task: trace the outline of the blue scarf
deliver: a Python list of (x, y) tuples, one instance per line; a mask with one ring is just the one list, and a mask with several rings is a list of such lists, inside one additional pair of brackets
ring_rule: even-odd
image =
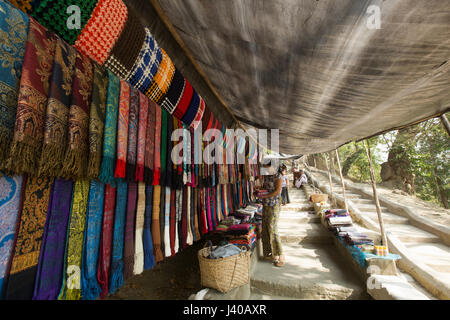
[(153, 246), (151, 230), (151, 226), (153, 211), (153, 185), (146, 185), (146, 200), (145, 215), (143, 236), (144, 254), (144, 270), (152, 269), (155, 265), (155, 259), (153, 253)]

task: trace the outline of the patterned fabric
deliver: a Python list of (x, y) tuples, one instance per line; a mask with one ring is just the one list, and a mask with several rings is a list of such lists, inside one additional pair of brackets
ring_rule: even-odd
[(9, 0), (10, 3), (21, 10), (26, 13), (30, 13), (32, 10), (32, 2), (36, 1), (34, 0)]
[(41, 247), (47, 213), (49, 205), (50, 195), (53, 179), (46, 177), (31, 177), (27, 179), (23, 200), (23, 207), (20, 218), (20, 224), (14, 249), (14, 253), (5, 297), (8, 300), (31, 300), (33, 295), (34, 284)]
[(186, 124), (189, 127), (192, 123), (199, 109), (200, 105), (200, 98), (197, 92), (193, 91), (193, 94), (186, 112), (182, 118), (181, 119), (185, 125)]
[(161, 103), (168, 91), (174, 75), (175, 71), (175, 67), (172, 61), (165, 51), (161, 48), (162, 59), (157, 72), (153, 79), (154, 81), (146, 92), (146, 95), (153, 101), (157, 103)]
[(184, 79), (185, 83), (184, 89), (180, 99), (177, 105), (176, 104), (176, 109), (174, 110), (173, 115), (178, 119), (182, 119), (186, 112), (190, 104), (191, 100), (193, 96), (193, 89), (191, 85), (187, 79)]
[(132, 85), (134, 87), (138, 89), (142, 92), (146, 92), (152, 83), (153, 79), (157, 72), (162, 59), (162, 53), (160, 47), (154, 39), (149, 29), (145, 28), (146, 34), (145, 40), (138, 57), (133, 67), (132, 71), (130, 75), (127, 79)]
[(129, 121), (128, 140), (127, 161), (126, 172), (126, 176), (128, 181), (135, 181), (136, 173), (137, 146), (138, 134), (139, 112), (139, 93), (137, 89), (131, 87), (130, 98), (130, 106)]
[(206, 108), (204, 100), (199, 96), (200, 100), (200, 104), (197, 112), (195, 116), (193, 122), (192, 120), (191, 126), (194, 130), (197, 129), (197, 128), (201, 122), (202, 119), (204, 115), (205, 108)]
[(178, 69), (176, 69), (173, 78), (166, 96), (162, 101), (161, 106), (171, 114), (174, 112), (181, 99), (183, 93), (185, 88), (186, 83), (184, 77)]
[(144, 261), (144, 270), (152, 269), (155, 265), (155, 258), (153, 252), (153, 244), (151, 230), (153, 210), (153, 191), (154, 187), (151, 185), (147, 185), (145, 189), (146, 202), (145, 207), (145, 211), (143, 233), (143, 239)]
[(89, 20), (77, 38), (74, 45), (75, 48), (101, 65), (104, 64), (110, 52), (120, 35), (125, 25), (127, 19), (128, 11), (126, 5), (120, 0), (99, 0)]
[[(276, 180), (281, 179), (281, 175), (280, 174), (276, 174), (274, 175), (270, 175), (264, 176), (264, 178), (263, 189), (269, 191), (267, 192), (271, 193), (275, 191), (275, 184)], [(261, 199), (263, 200), (263, 205), (266, 206), (270, 206), (272, 207), (280, 204), (281, 200), (281, 194), (280, 194), (270, 198)]]
[(161, 158), (160, 160), (161, 152), (161, 131), (162, 109), (158, 106), (156, 104), (155, 113), (155, 134), (154, 147), (155, 145), (154, 154), (154, 169), (153, 174), (154, 172), (153, 181), (153, 185), (159, 185), (160, 183), (161, 171)]
[(163, 210), (160, 205), (161, 193), (161, 188), (159, 185), (155, 185), (153, 191), (153, 208), (151, 228), (151, 233), (153, 244), (153, 254), (155, 258), (156, 263), (163, 261), (163, 254), (161, 248), (161, 243), (160, 220), (160, 210)]
[(146, 145), (148, 122), (149, 122), (148, 118), (149, 112), (149, 100), (146, 96), (139, 92), (139, 126), (138, 130), (137, 151), (135, 179), (137, 181), (144, 182), (144, 172), (146, 149)]
[(68, 146), (66, 151), (64, 163), (61, 174), (64, 177), (78, 179), (85, 178), (87, 174), (87, 168), (89, 149), (89, 114), (90, 98), (92, 93), (93, 71), (93, 67), (91, 61), (84, 55), (77, 53), (75, 65), (75, 73), (72, 90), (72, 98), (69, 116)]
[(79, 300), (81, 297), (81, 267), (83, 248), (84, 235), (89, 194), (89, 181), (85, 180), (75, 181), (74, 187), (72, 204), (66, 249), (66, 257), (65, 274), (63, 280), (63, 286), (60, 294), (59, 299), (72, 300)]
[(90, 183), (89, 198), (86, 219), (86, 224), (84, 236), (83, 256), (81, 270), (81, 297), (85, 300), (94, 300), (98, 298), (101, 292), (101, 289), (98, 283), (97, 276), (98, 259), (103, 216), (105, 184), (97, 181), (93, 180)]
[(133, 273), (134, 275), (141, 274), (144, 270), (144, 258), (143, 235), (144, 221), (145, 217), (146, 201), (146, 194), (145, 185), (141, 181), (138, 185), (138, 197), (136, 213), (135, 238), (135, 247), (134, 268)]
[(5, 166), (5, 162), (10, 150), (10, 146), (14, 133), (14, 125), (16, 117), (19, 85), (21, 76), (27, 38), (29, 20), (27, 16), (4, 1), (0, 1), (0, 97), (0, 168)]
[(154, 102), (148, 100), (148, 115), (146, 135), (145, 149), (145, 153), (144, 166), (145, 164), (144, 173), (144, 179), (147, 184), (153, 184), (153, 174), (155, 159), (154, 152), (155, 154), (155, 137), (156, 121), (155, 123), (156, 117), (156, 109), (159, 108)]
[(127, 210), (125, 227), (124, 242), (124, 280), (126, 280), (133, 276), (134, 262), (135, 239), (134, 235), (136, 214), (137, 198), (138, 189), (137, 188), (137, 183), (131, 181), (128, 185), (128, 191)]
[(2, 298), (3, 284), (7, 274), (7, 270), (10, 260), (13, 248), (15, 233), (16, 235), (16, 228), (20, 213), (20, 208), (23, 180), (23, 176), (16, 176), (10, 177), (0, 172), (0, 299)]
[(76, 56), (76, 50), (62, 40), (58, 38), (56, 42), (54, 61), (49, 92), (44, 132), (44, 139), (40, 161), (39, 170), (40, 175), (57, 176), (62, 168), (67, 144), (68, 127), (72, 88), (72, 80), (74, 71)]
[(106, 115), (107, 89), (108, 89), (108, 75), (106, 69), (93, 62), (94, 68), (93, 84), (92, 95), (92, 99), (90, 107), (89, 130), (89, 147), (88, 178), (93, 179), (97, 179), (99, 175), (100, 171), (102, 155), (103, 138)]
[(8, 163), (8, 168), (18, 174), (25, 173), (37, 173), (38, 169), (38, 162), (41, 150), (43, 139), (45, 115), (47, 106), (47, 97), (49, 89), (52, 68), (56, 41), (54, 35), (38, 24), (34, 19), (30, 18), (28, 37), (26, 48), (18, 97), (18, 104), (15, 122), (14, 136), (11, 148), (10, 157)]
[(278, 204), (274, 206), (264, 206), (263, 209), (262, 234), (261, 232), (263, 247), (263, 253), (265, 257), (271, 256), (279, 256), (283, 254), (280, 238), (278, 232), (278, 222), (280, 211), (280, 205)]
[(57, 298), (61, 288), (62, 282), (67, 231), (70, 214), (72, 196), (73, 182), (69, 180), (56, 179), (53, 186), (42, 243), (37, 273), (34, 288), (33, 300), (53, 300)]
[(129, 119), (130, 97), (130, 85), (126, 82), (120, 79), (120, 90), (119, 113), (117, 129), (117, 158), (115, 172), (115, 178), (125, 178), (126, 172), (127, 153), (128, 135)]
[(103, 182), (106, 184), (114, 183), (114, 170), (116, 154), (117, 128), (117, 124), (119, 107), (120, 79), (108, 70), (108, 90), (107, 95), (106, 116), (104, 132), (103, 147), (103, 156), (99, 178)]

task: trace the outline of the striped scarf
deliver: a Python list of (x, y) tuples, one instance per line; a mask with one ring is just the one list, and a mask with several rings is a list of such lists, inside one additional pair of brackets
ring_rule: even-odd
[(165, 51), (161, 48), (162, 59), (157, 72), (153, 80), (152, 84), (147, 91), (146, 94), (151, 100), (157, 103), (161, 103), (167, 93), (173, 78), (175, 71), (175, 67), (172, 61)]
[(133, 274), (138, 275), (136, 274), (141, 274), (144, 270), (144, 258), (143, 235), (144, 221), (145, 217), (146, 201), (146, 195), (145, 184), (141, 183), (138, 183), (138, 197), (136, 213), (135, 239), (135, 250), (134, 267)]
[(151, 233), (153, 244), (153, 252), (155, 259), (156, 263), (163, 261), (163, 256), (161, 248), (161, 244), (160, 221), (160, 212), (161, 208), (160, 206), (161, 192), (161, 188), (159, 185), (155, 185), (153, 191), (153, 210), (152, 214)]
[(153, 245), (151, 229), (152, 227), (153, 205), (153, 193), (154, 187), (151, 185), (147, 185), (145, 192), (146, 197), (145, 214), (143, 232), (143, 239), (144, 261), (144, 270), (148, 270), (153, 268), (155, 264), (155, 258), (153, 252)]
[(127, 180), (131, 182), (135, 182), (136, 172), (137, 149), (138, 135), (139, 111), (139, 93), (137, 89), (131, 87), (130, 98), (129, 126), (128, 135), (128, 146), (127, 155), (126, 176)]
[(178, 119), (182, 119), (186, 112), (190, 104), (193, 94), (193, 89), (191, 85), (187, 79), (185, 79), (185, 85), (183, 91), (183, 92), (177, 105), (173, 113), (174, 116)]
[(135, 236), (135, 224), (136, 216), (137, 198), (138, 188), (136, 182), (130, 182), (128, 185), (128, 191), (127, 210), (125, 227), (124, 242), (124, 280), (130, 279), (133, 275), (134, 264), (135, 250), (135, 242), (134, 244)]
[(115, 172), (115, 178), (125, 178), (127, 157), (128, 135), (129, 122), (130, 104), (130, 87), (128, 83), (120, 79), (120, 91), (119, 112), (117, 128), (117, 158)]
[(185, 125), (190, 126), (194, 120), (197, 113), (200, 107), (200, 98), (197, 92), (193, 91), (192, 99), (190, 100), (189, 105), (186, 112), (181, 119)]
[(159, 106), (155, 105), (155, 136), (154, 134), (155, 139), (154, 141), (155, 145), (154, 154), (154, 158), (153, 185), (158, 185), (160, 184), (161, 172), (161, 158), (160, 160), (161, 152), (161, 126), (162, 110)]
[(139, 104), (139, 123), (138, 130), (137, 151), (135, 179), (137, 181), (144, 182), (144, 171), (145, 161), (146, 143), (148, 122), (149, 106), (149, 102), (148, 98), (139, 92), (139, 98), (138, 96)]
[(145, 162), (144, 175), (144, 179), (147, 184), (153, 184), (153, 174), (155, 159), (155, 146), (156, 116), (156, 112), (157, 106), (153, 101), (148, 100), (149, 104), (148, 103), (149, 111), (148, 116), (146, 136), (145, 149), (145, 157), (144, 164)]

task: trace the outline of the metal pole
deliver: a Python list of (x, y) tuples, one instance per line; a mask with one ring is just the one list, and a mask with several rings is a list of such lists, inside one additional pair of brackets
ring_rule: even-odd
[(450, 123), (447, 118), (445, 114), (442, 114), (440, 117), (441, 121), (446, 129), (448, 134), (449, 136), (450, 134)]
[(345, 184), (344, 179), (342, 173), (341, 165), (340, 162), (340, 158), (338, 153), (338, 149), (335, 150), (336, 156), (340, 177), (343, 191), (343, 195), (345, 208), (347, 211), (348, 213), (347, 198), (346, 200)]
[(374, 170), (370, 150), (370, 145), (369, 147), (365, 144), (369, 142), (363, 141), (363, 145), (364, 145), (367, 157), (368, 157), (370, 169), (370, 173), (374, 198), (379, 222), (382, 239), (382, 245), (386, 246), (387, 251), (388, 253), (388, 245), (384, 227), (381, 210), (377, 193), (376, 183), (374, 174)]
[[(330, 188), (330, 196), (333, 200), (334, 205), (336, 208), (336, 199), (333, 195), (332, 179), (331, 176), (331, 170), (327, 156), (326, 152), (325, 154), (325, 159), (328, 171), (328, 176)], [(331, 204), (331, 201), (330, 202)]]

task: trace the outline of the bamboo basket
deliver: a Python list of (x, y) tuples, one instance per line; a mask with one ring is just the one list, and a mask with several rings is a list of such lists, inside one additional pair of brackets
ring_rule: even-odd
[(244, 251), (239, 254), (223, 258), (213, 259), (206, 258), (210, 255), (210, 247), (207, 247), (199, 250), (198, 255), (201, 277), (201, 282), (202, 286), (215, 289), (223, 293), (226, 293), (235, 288), (249, 283), (250, 279), (250, 261), (251, 251)]

